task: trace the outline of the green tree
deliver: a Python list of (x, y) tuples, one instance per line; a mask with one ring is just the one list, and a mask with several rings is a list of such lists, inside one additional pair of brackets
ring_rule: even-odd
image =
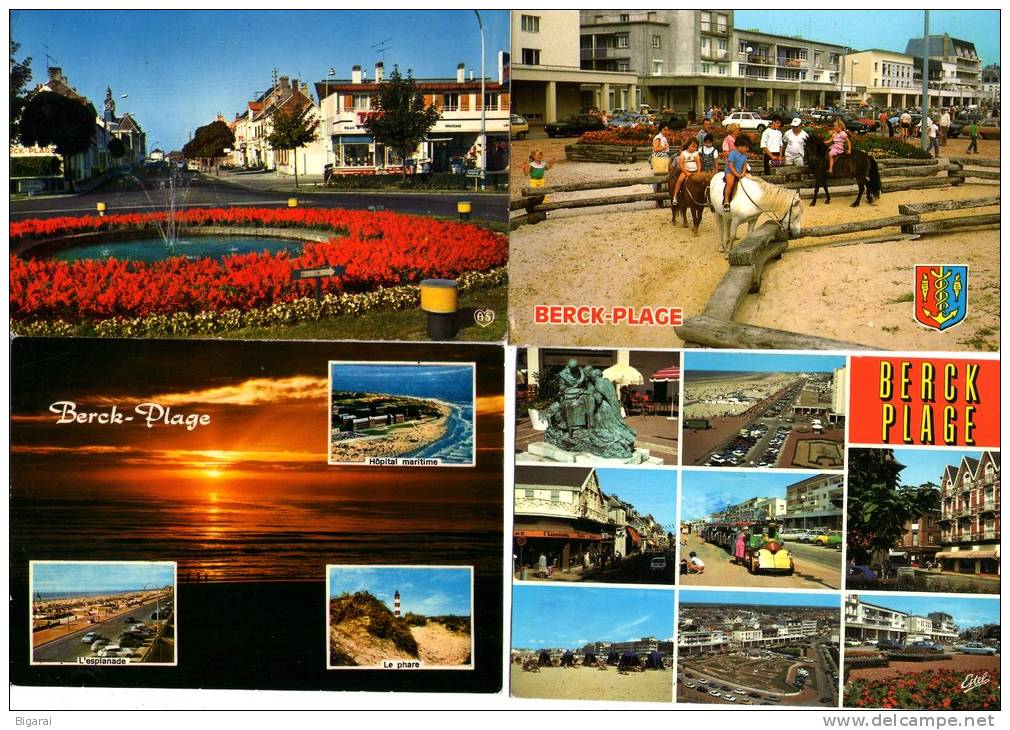
[(73, 181), (70, 161), (73, 155), (86, 151), (93, 142), (97, 115), (93, 106), (50, 91), (41, 91), (30, 98), (24, 108), (20, 122), (20, 137), (23, 144), (43, 146), (53, 145), (64, 160), (64, 173), (72, 191)]
[(225, 122), (218, 120), (206, 125), (202, 126), (197, 129), (193, 137), (183, 148), (182, 152), (186, 159), (208, 159), (212, 163), (215, 158), (222, 157), (225, 149), (234, 146), (234, 134)]
[(20, 44), (11, 39), (10, 46), (10, 140), (17, 140), (20, 134), (19, 125), (23, 111), (27, 102), (26, 88), (31, 79), (31, 57), (26, 57), (20, 61), (16, 61), (16, 55), (20, 48)]
[(887, 552), (896, 546), (905, 533), (905, 522), (919, 518), (927, 512), (939, 509), (940, 504), (939, 489), (935, 484), (929, 483), (915, 487), (899, 485), (899, 474), (904, 467), (895, 458), (891, 449), (854, 449), (849, 452), (847, 543), (849, 556), (860, 564), (875, 562), (885, 565)]
[(276, 109), (271, 116), (272, 130), (267, 139), (268, 143), (275, 150), (291, 150), (294, 160), (294, 174), (296, 187), (298, 187), (297, 149), (303, 147), (316, 139), (319, 120), (313, 113), (313, 107), (307, 103), (293, 103), (283, 107)]
[[(406, 77), (401, 75), (396, 66), (387, 81), (380, 83), (373, 101), (373, 110), (364, 120), (362, 125), (377, 141), (398, 152), (405, 163), (408, 156), (426, 136), (438, 121), (440, 114), (436, 108), (426, 106), (423, 97), (409, 71)], [(402, 175), (406, 178), (406, 164)]]
[(108, 143), (107, 148), (110, 156), (115, 159), (122, 158), (126, 153), (126, 146), (121, 139), (113, 137)]

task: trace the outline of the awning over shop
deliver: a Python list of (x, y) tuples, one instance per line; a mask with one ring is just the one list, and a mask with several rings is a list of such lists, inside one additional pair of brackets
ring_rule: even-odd
[(681, 369), (676, 366), (669, 366), (653, 373), (650, 377), (650, 382), (666, 382), (677, 381), (680, 379)]
[(970, 560), (977, 559), (995, 559), (999, 556), (996, 551), (980, 551), (943, 551), (936, 553), (935, 557), (939, 558), (960, 559), (966, 559)]
[(596, 541), (603, 541), (602, 534), (581, 532), (572, 530), (534, 530), (518, 529), (513, 532), (513, 537), (538, 538), (567, 539), (574, 539)]
[(628, 535), (632, 539), (633, 543), (637, 544), (641, 542), (641, 539), (639, 535), (636, 530), (630, 527), (626, 527)]

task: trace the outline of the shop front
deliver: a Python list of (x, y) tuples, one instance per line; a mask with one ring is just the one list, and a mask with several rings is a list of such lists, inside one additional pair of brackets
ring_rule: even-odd
[(556, 571), (568, 572), (582, 562), (580, 556), (587, 552), (595, 552), (602, 549), (604, 538), (602, 532), (585, 530), (570, 526), (563, 526), (540, 523), (525, 525), (517, 523), (513, 532), (513, 553), (516, 557), (517, 573), (522, 577), (532, 577), (543, 571), (541, 556), (545, 558), (548, 575), (539, 577), (548, 577)]

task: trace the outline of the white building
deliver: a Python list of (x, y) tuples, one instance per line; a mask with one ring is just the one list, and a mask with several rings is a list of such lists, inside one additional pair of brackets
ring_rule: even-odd
[(677, 634), (678, 650), (681, 655), (696, 653), (709, 653), (726, 649), (729, 641), (724, 631), (718, 630), (680, 630)]
[[(467, 159), (474, 159), (482, 126), (482, 112), (487, 136), (488, 171), (503, 170), (508, 156), (495, 153), (508, 143), (510, 97), (507, 85), (491, 79), (484, 79), (485, 97), (480, 99), (481, 81), (461, 63), (457, 65), (455, 78), (414, 79), (427, 107), (435, 107), (441, 115), (427, 138), (414, 150), (408, 152), (408, 160), (416, 162), (418, 172), (428, 169), (432, 172), (461, 172)], [(386, 78), (384, 63), (378, 62), (371, 80), (360, 66), (353, 66), (350, 79), (327, 79), (314, 84), (321, 103), (321, 137), (324, 141), (324, 164), (332, 164), (334, 174), (354, 174), (401, 173), (404, 162), (398, 150), (389, 149), (371, 137), (363, 125), (367, 117), (375, 111), (376, 91)]]

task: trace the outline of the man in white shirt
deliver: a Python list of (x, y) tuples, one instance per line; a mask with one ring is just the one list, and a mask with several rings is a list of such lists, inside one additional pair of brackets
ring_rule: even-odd
[(939, 130), (939, 126), (929, 118), (927, 118), (928, 130), (928, 150), (932, 152), (934, 158), (940, 158), (940, 152), (938, 140)]
[(944, 109), (939, 119), (938, 125), (939, 127), (939, 144), (944, 147), (946, 144), (949, 128), (951, 124), (951, 116), (948, 110)]
[(785, 165), (805, 165), (805, 144), (810, 135), (802, 127), (802, 123), (801, 119), (797, 117), (792, 120), (790, 128), (784, 133), (783, 138), (785, 149)]
[(763, 154), (764, 168), (764, 175), (771, 175), (771, 160), (777, 160), (781, 165), (782, 155), (782, 146), (783, 136), (780, 130), (781, 124), (781, 119), (777, 114), (771, 117), (770, 124), (764, 131), (761, 136), (760, 145)]

